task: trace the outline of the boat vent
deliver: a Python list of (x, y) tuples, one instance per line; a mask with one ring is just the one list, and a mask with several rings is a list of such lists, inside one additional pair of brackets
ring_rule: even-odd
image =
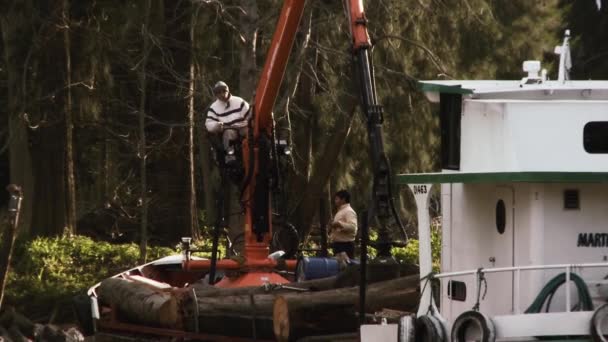
[(580, 205), (579, 190), (575, 189), (568, 189), (564, 191), (564, 209), (580, 209)]

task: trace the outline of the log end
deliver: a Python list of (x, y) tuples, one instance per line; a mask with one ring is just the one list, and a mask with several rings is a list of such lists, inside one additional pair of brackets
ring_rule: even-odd
[(286, 299), (282, 296), (278, 296), (275, 300), (273, 306), (273, 329), (276, 339), (281, 342), (285, 342), (289, 340), (290, 325), (289, 324), (289, 312), (288, 303)]
[(168, 327), (177, 327), (180, 322), (178, 313), (179, 309), (177, 301), (174, 297), (169, 297), (169, 299), (160, 307), (159, 312), (159, 320), (163, 326)]

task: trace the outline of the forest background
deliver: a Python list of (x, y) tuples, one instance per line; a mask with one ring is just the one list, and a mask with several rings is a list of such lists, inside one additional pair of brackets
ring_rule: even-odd
[[(23, 186), (24, 200), (19, 229), (19, 241), (7, 301), (48, 318), (66, 297), (114, 272), (167, 253), (186, 235), (206, 242), (218, 214), (216, 208), (220, 182), (203, 124), (205, 109), (213, 100), (211, 86), (220, 79), (228, 83), (234, 94), (251, 100), (282, 3), (278, 0), (138, 0), (123, 2), (104, 0), (2, 0), (0, 9), (0, 186), (14, 183)], [(521, 79), (521, 62), (531, 59), (541, 60), (551, 75), (556, 75), (554, 46), (560, 44), (565, 28), (572, 30), (573, 79), (608, 79), (608, 1), (587, 0), (567, 1), (492, 0), (370, 0), (365, 2), (371, 36), (375, 44), (374, 59), (380, 103), (385, 106), (385, 144), (394, 174), (437, 170), (439, 153), (438, 118), (434, 109), (417, 89), (417, 79)], [(278, 132), (291, 142), (293, 154), (287, 169), (286, 210), (302, 241), (329, 218), (332, 192), (344, 188), (352, 191), (354, 208), (361, 211), (368, 202), (371, 182), (365, 123), (357, 107), (357, 90), (351, 63), (349, 31), (342, 1), (309, 0), (274, 111)], [(405, 188), (396, 192), (400, 213), (414, 238), (411, 201)], [(7, 209), (8, 195), (1, 196), (0, 207)]]

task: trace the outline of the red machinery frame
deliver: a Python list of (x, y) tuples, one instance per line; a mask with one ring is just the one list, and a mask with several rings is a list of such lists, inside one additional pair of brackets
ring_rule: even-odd
[[(218, 260), (216, 267), (220, 269), (241, 271), (239, 277), (225, 277), (215, 286), (224, 287), (258, 286), (267, 283), (288, 283), (286, 279), (273, 270), (279, 265), (275, 260), (268, 258), (272, 233), (271, 210), (268, 168), (268, 144), (272, 144), (273, 117), (272, 112), (295, 38), (305, 7), (305, 0), (285, 0), (257, 87), (254, 102), (253, 134), (243, 142), (243, 159), (247, 181), (243, 199), (245, 206), (245, 220), (244, 233), (245, 237), (244, 260), (241, 264), (233, 260)], [(381, 130), (382, 119), (381, 107), (377, 104), (373, 71), (369, 54), (371, 44), (362, 0), (345, 0), (351, 29), (352, 43), (352, 52), (359, 66), (358, 78), (361, 86), (361, 100), (364, 113), (367, 119), (374, 167), (374, 205), (371, 211), (376, 213), (383, 227), (390, 213), (396, 216), (390, 190), (390, 170), (388, 166), (388, 160), (384, 154)], [(211, 267), (210, 261), (186, 259), (183, 264), (185, 270), (205, 270)], [(380, 240), (385, 242), (385, 246), (378, 254), (390, 256), (390, 243), (385, 233), (386, 229), (379, 231)], [(289, 260), (285, 265), (288, 270), (295, 269), (295, 261)]]

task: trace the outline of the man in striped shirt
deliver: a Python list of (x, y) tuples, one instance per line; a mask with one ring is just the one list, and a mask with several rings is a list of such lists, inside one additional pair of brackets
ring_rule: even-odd
[(205, 125), (209, 133), (221, 135), (224, 148), (227, 155), (226, 161), (230, 162), (235, 160), (234, 151), (234, 142), (240, 137), (247, 136), (248, 125), (251, 115), (250, 105), (243, 99), (230, 93), (228, 85), (221, 81), (216, 83), (213, 90), (217, 100), (211, 104), (207, 111)]

